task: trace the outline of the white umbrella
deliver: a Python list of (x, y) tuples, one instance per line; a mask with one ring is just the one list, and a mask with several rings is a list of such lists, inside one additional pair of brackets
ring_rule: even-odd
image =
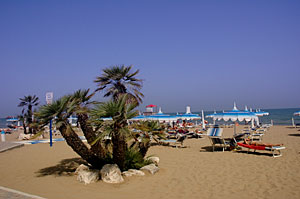
[(294, 118), (292, 116), (292, 126), (295, 127)]
[(204, 111), (202, 109), (202, 128), (205, 129), (205, 124), (204, 115)]
[(143, 115), (138, 115), (138, 116), (131, 118), (130, 121), (138, 121), (143, 120), (141, 121), (147, 120), (147, 117)]
[[(253, 112), (253, 113), (259, 117), (266, 116), (270, 114), (268, 113), (270, 112), (262, 111), (259, 109), (257, 110), (256, 108), (256, 112)], [(257, 120), (258, 126), (259, 124), (259, 118)], [(250, 111), (251, 113), (252, 111), (253, 110)], [(246, 109), (245, 110), (246, 112)]]
[(189, 106), (187, 106), (186, 109), (186, 113), (184, 114), (178, 114), (176, 115), (177, 119), (186, 120), (198, 120), (202, 118), (197, 114), (192, 114)]
[(265, 116), (269, 115), (269, 112), (262, 111), (259, 109), (258, 111), (254, 112), (257, 116)]
[[(234, 122), (239, 121), (241, 122), (245, 120), (245, 121), (250, 122), (251, 120), (252, 125), (252, 129), (254, 126), (254, 122), (255, 120), (258, 125), (258, 116), (251, 112), (247, 111), (242, 111), (238, 110), (235, 103), (234, 102), (234, 106), (233, 110), (229, 111), (230, 112), (217, 113), (211, 114), (206, 117), (212, 117), (214, 121), (217, 120), (221, 120), (228, 121), (230, 120)], [(236, 128), (234, 125), (234, 134), (236, 134)]]
[(164, 114), (161, 110), (161, 108), (159, 108), (159, 112), (157, 114), (153, 115), (147, 116), (147, 119), (154, 120), (158, 120), (160, 122), (170, 122), (170, 123), (174, 121), (177, 121), (177, 117), (176, 116), (172, 116), (167, 114)]
[(300, 116), (300, 111), (298, 111), (293, 114), (296, 116)]

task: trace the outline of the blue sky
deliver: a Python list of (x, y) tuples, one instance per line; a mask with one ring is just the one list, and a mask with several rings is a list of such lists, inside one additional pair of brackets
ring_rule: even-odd
[[(185, 106), (190, 105), (193, 111), (231, 109), (235, 100), (240, 110), (245, 106), (256, 108), (275, 108), (300, 107), (299, 77), (300, 71), (300, 2), (287, 0), (236, 0), (216, 1), (212, 0), (202, 1), (154, 1), (17, 1), (1, 0), (0, 5), (0, 52), (1, 84), (0, 117), (18, 114), (22, 111), (17, 106), (20, 97), (37, 94), (42, 104), (45, 103), (45, 93), (53, 90), (55, 98), (71, 93), (78, 89), (89, 88), (93, 90), (97, 87), (93, 80), (100, 75), (103, 68), (119, 64), (131, 65), (140, 70), (139, 78), (144, 79), (144, 85), (142, 91), (145, 95), (144, 102), (138, 109), (144, 110), (145, 105), (152, 103), (161, 106), (164, 112), (185, 112)], [(103, 101), (101, 93), (96, 98)]]

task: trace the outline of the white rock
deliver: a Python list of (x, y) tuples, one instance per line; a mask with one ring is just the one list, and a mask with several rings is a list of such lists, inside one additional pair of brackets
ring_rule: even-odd
[(122, 175), (127, 177), (134, 176), (134, 175), (137, 176), (143, 176), (146, 174), (144, 172), (139, 170), (133, 169), (129, 169), (128, 171), (124, 171), (122, 174)]
[(101, 178), (104, 182), (109, 183), (120, 183), (124, 181), (123, 176), (122, 178), (121, 172), (117, 164), (107, 164), (105, 165), (104, 165), (100, 172), (101, 176)]
[(93, 182), (95, 182), (99, 180), (99, 170), (95, 170), (89, 169), (89, 167), (83, 164), (82, 164), (76, 169), (75, 173), (77, 176), (77, 180), (81, 181), (79, 182), (84, 182), (85, 184), (89, 184)]
[(155, 164), (156, 165), (158, 165), (159, 161), (159, 157), (148, 157), (147, 160), (148, 160)]
[(159, 168), (154, 164), (151, 164), (147, 165), (141, 168), (140, 170), (146, 170), (152, 174), (154, 174), (159, 171)]

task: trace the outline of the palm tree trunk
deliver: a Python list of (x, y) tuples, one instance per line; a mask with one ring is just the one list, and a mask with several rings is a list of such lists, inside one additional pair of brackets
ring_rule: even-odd
[(22, 123), (24, 131), (24, 134), (27, 134), (26, 123), (25, 125), (25, 120), (23, 120)]
[(86, 138), (88, 143), (91, 147), (91, 149), (95, 155), (99, 158), (104, 159), (106, 156), (106, 150), (102, 145), (101, 141), (96, 142), (98, 143), (92, 144), (96, 139), (97, 138), (92, 126), (87, 123), (88, 119), (88, 115), (86, 114), (79, 114), (78, 117), (78, 121), (85, 137)]
[(145, 157), (147, 152), (150, 147), (150, 139), (149, 141), (145, 142), (147, 143), (139, 142), (138, 147), (139, 145), (139, 151), (143, 157)]
[(30, 104), (28, 107), (28, 117), (27, 122), (28, 120), (29, 133), (32, 134), (33, 132), (31, 127), (30, 126), (32, 123), (32, 107)]
[(119, 167), (121, 171), (123, 171), (125, 167), (125, 154), (127, 146), (126, 141), (124, 136), (119, 134), (116, 130), (113, 134), (112, 138), (113, 148), (113, 159), (114, 163), (116, 163)]
[(79, 155), (85, 160), (93, 166), (93, 167), (98, 168), (103, 168), (101, 167), (105, 164), (104, 163), (103, 159), (98, 158), (92, 151), (88, 149), (88, 148), (82, 141), (70, 126), (71, 125), (66, 125), (64, 124), (60, 126), (59, 129), (62, 135), (65, 139), (68, 145)]

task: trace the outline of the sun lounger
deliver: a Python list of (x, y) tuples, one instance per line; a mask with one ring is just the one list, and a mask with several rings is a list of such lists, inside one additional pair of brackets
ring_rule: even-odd
[(218, 145), (222, 147), (223, 152), (224, 152), (226, 148), (230, 146), (230, 141), (228, 140), (223, 139), (225, 138), (217, 137), (213, 137), (211, 136), (209, 137), (212, 144), (213, 149), (212, 149), (214, 153), (215, 146)]
[(207, 130), (207, 134), (206, 134), (210, 140), (212, 145), (212, 151), (216, 150), (215, 149), (215, 146), (218, 145), (221, 147), (222, 147), (223, 151), (224, 152), (226, 148), (230, 146), (230, 141), (221, 137), (223, 132), (223, 129), (221, 128), (210, 128)]
[(209, 136), (213, 136), (218, 137), (222, 136), (223, 130), (222, 128), (210, 128), (207, 130), (207, 134), (205, 135)]
[(173, 144), (173, 146), (175, 146), (177, 148), (179, 144), (181, 147), (184, 147), (183, 143), (187, 136), (186, 135), (182, 135), (178, 134), (177, 137), (176, 141), (175, 139), (173, 140), (162, 140), (163, 143)]
[(253, 140), (257, 140), (261, 141), (264, 134), (262, 133), (252, 133), (251, 135), (250, 133), (250, 138), (253, 142)]
[(253, 149), (255, 153), (256, 150), (264, 150), (271, 151), (274, 158), (277, 157), (283, 156), (282, 155), (281, 150), (285, 149), (285, 147), (283, 146), (274, 146), (270, 147), (264, 146), (251, 145), (243, 143), (236, 143), (240, 146), (243, 147), (248, 148), (248, 151), (249, 153), (250, 149)]

